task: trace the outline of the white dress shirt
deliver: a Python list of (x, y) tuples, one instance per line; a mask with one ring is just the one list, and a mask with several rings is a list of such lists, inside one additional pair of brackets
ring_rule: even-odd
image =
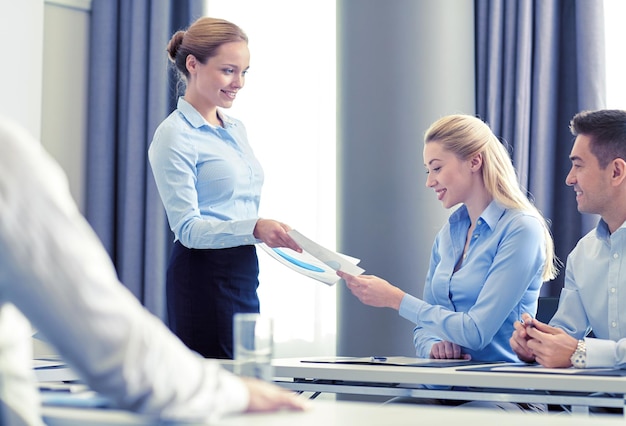
[[(65, 174), (33, 138), (15, 125), (0, 119), (0, 313), (0, 402), (26, 419), (32, 419), (32, 413), (38, 413), (36, 393), (32, 374), (16, 376), (13, 371), (26, 371), (32, 368), (32, 356), (19, 345), (11, 344), (30, 338), (30, 328), (8, 324), (7, 306), (14, 305), (38, 329), (91, 388), (112, 399), (119, 407), (168, 419), (206, 420), (227, 413), (244, 411), (250, 397), (242, 381), (220, 367), (216, 361), (206, 360), (190, 351), (120, 283), (107, 253), (71, 198)], [(22, 394), (31, 396), (19, 399), (14, 396)], [(12, 347), (22, 352), (20, 356), (9, 356), (18, 353)]]
[[(626, 368), (626, 223), (611, 234), (605, 222), (601, 219), (597, 226), (579, 241), (567, 260), (565, 284), (560, 297), (558, 309), (549, 324), (563, 329), (569, 334), (578, 339), (586, 339), (587, 367), (607, 367)], [(584, 338), (591, 329), (596, 338)]]

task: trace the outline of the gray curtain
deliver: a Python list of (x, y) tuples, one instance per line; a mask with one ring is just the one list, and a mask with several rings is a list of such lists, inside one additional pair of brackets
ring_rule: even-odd
[[(557, 254), (563, 262), (580, 237), (596, 224), (597, 217), (578, 214), (573, 190), (565, 185), (565, 178), (570, 167), (569, 154), (573, 140), (568, 128), (570, 119), (581, 110), (605, 108), (604, 20), (602, 0), (475, 0), (476, 34), (476, 111), (509, 146), (521, 182), (535, 200), (535, 204), (551, 222)], [(543, 295), (558, 295), (563, 284), (564, 269), (556, 279), (545, 284), (542, 290)]]
[(121, 280), (150, 311), (165, 319), (164, 290), (166, 264), (172, 238), (168, 229), (164, 210), (156, 189), (147, 160), (147, 149), (155, 129), (175, 106), (175, 82), (169, 70), (165, 48), (173, 32), (186, 27), (195, 19), (204, 14), (204, 0), (92, 0), (91, 22), (88, 132), (86, 170), (86, 216), (107, 249), (116, 267)]

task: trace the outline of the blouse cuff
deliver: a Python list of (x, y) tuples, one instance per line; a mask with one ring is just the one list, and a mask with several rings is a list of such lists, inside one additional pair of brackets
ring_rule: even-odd
[(417, 320), (418, 314), (425, 302), (409, 294), (405, 294), (400, 304), (399, 311), (399, 315), (417, 325)]

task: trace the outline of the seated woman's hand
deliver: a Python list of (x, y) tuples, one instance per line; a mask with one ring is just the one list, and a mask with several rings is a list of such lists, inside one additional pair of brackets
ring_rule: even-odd
[(467, 360), (471, 359), (471, 355), (467, 354), (463, 354), (460, 346), (451, 342), (445, 341), (440, 342), (436, 343), (432, 346), (431, 351), (430, 357), (437, 359), (463, 359)]
[(394, 286), (385, 280), (373, 275), (364, 275), (354, 276), (341, 271), (337, 271), (337, 275), (344, 279), (349, 290), (364, 304), (376, 307), (388, 307), (398, 310), (401, 302), (405, 294), (402, 290)]

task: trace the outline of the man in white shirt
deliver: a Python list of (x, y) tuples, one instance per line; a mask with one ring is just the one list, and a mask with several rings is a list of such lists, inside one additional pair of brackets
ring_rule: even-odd
[[(516, 322), (510, 344), (521, 360), (529, 362), (536, 361), (547, 368), (570, 367), (582, 368), (601, 367), (626, 368), (626, 270), (626, 110), (598, 110), (578, 113), (571, 121), (570, 128), (576, 138), (570, 156), (572, 166), (565, 182), (574, 189), (579, 212), (601, 215), (597, 227), (581, 239), (567, 258), (565, 284), (560, 297), (558, 309), (548, 326), (526, 314), (522, 315), (522, 322)], [(586, 337), (591, 330), (595, 338)]]
[(72, 200), (64, 173), (36, 141), (16, 125), (0, 118), (0, 424), (41, 425), (39, 399), (32, 368), (31, 323), (39, 330), (92, 389), (111, 399), (118, 407), (156, 416), (161, 419), (204, 421), (226, 414), (247, 411), (271, 411), (281, 409), (304, 409), (304, 401), (293, 394), (276, 386), (255, 380), (238, 378), (220, 367), (216, 361), (204, 359), (188, 349), (120, 283), (108, 255)]

